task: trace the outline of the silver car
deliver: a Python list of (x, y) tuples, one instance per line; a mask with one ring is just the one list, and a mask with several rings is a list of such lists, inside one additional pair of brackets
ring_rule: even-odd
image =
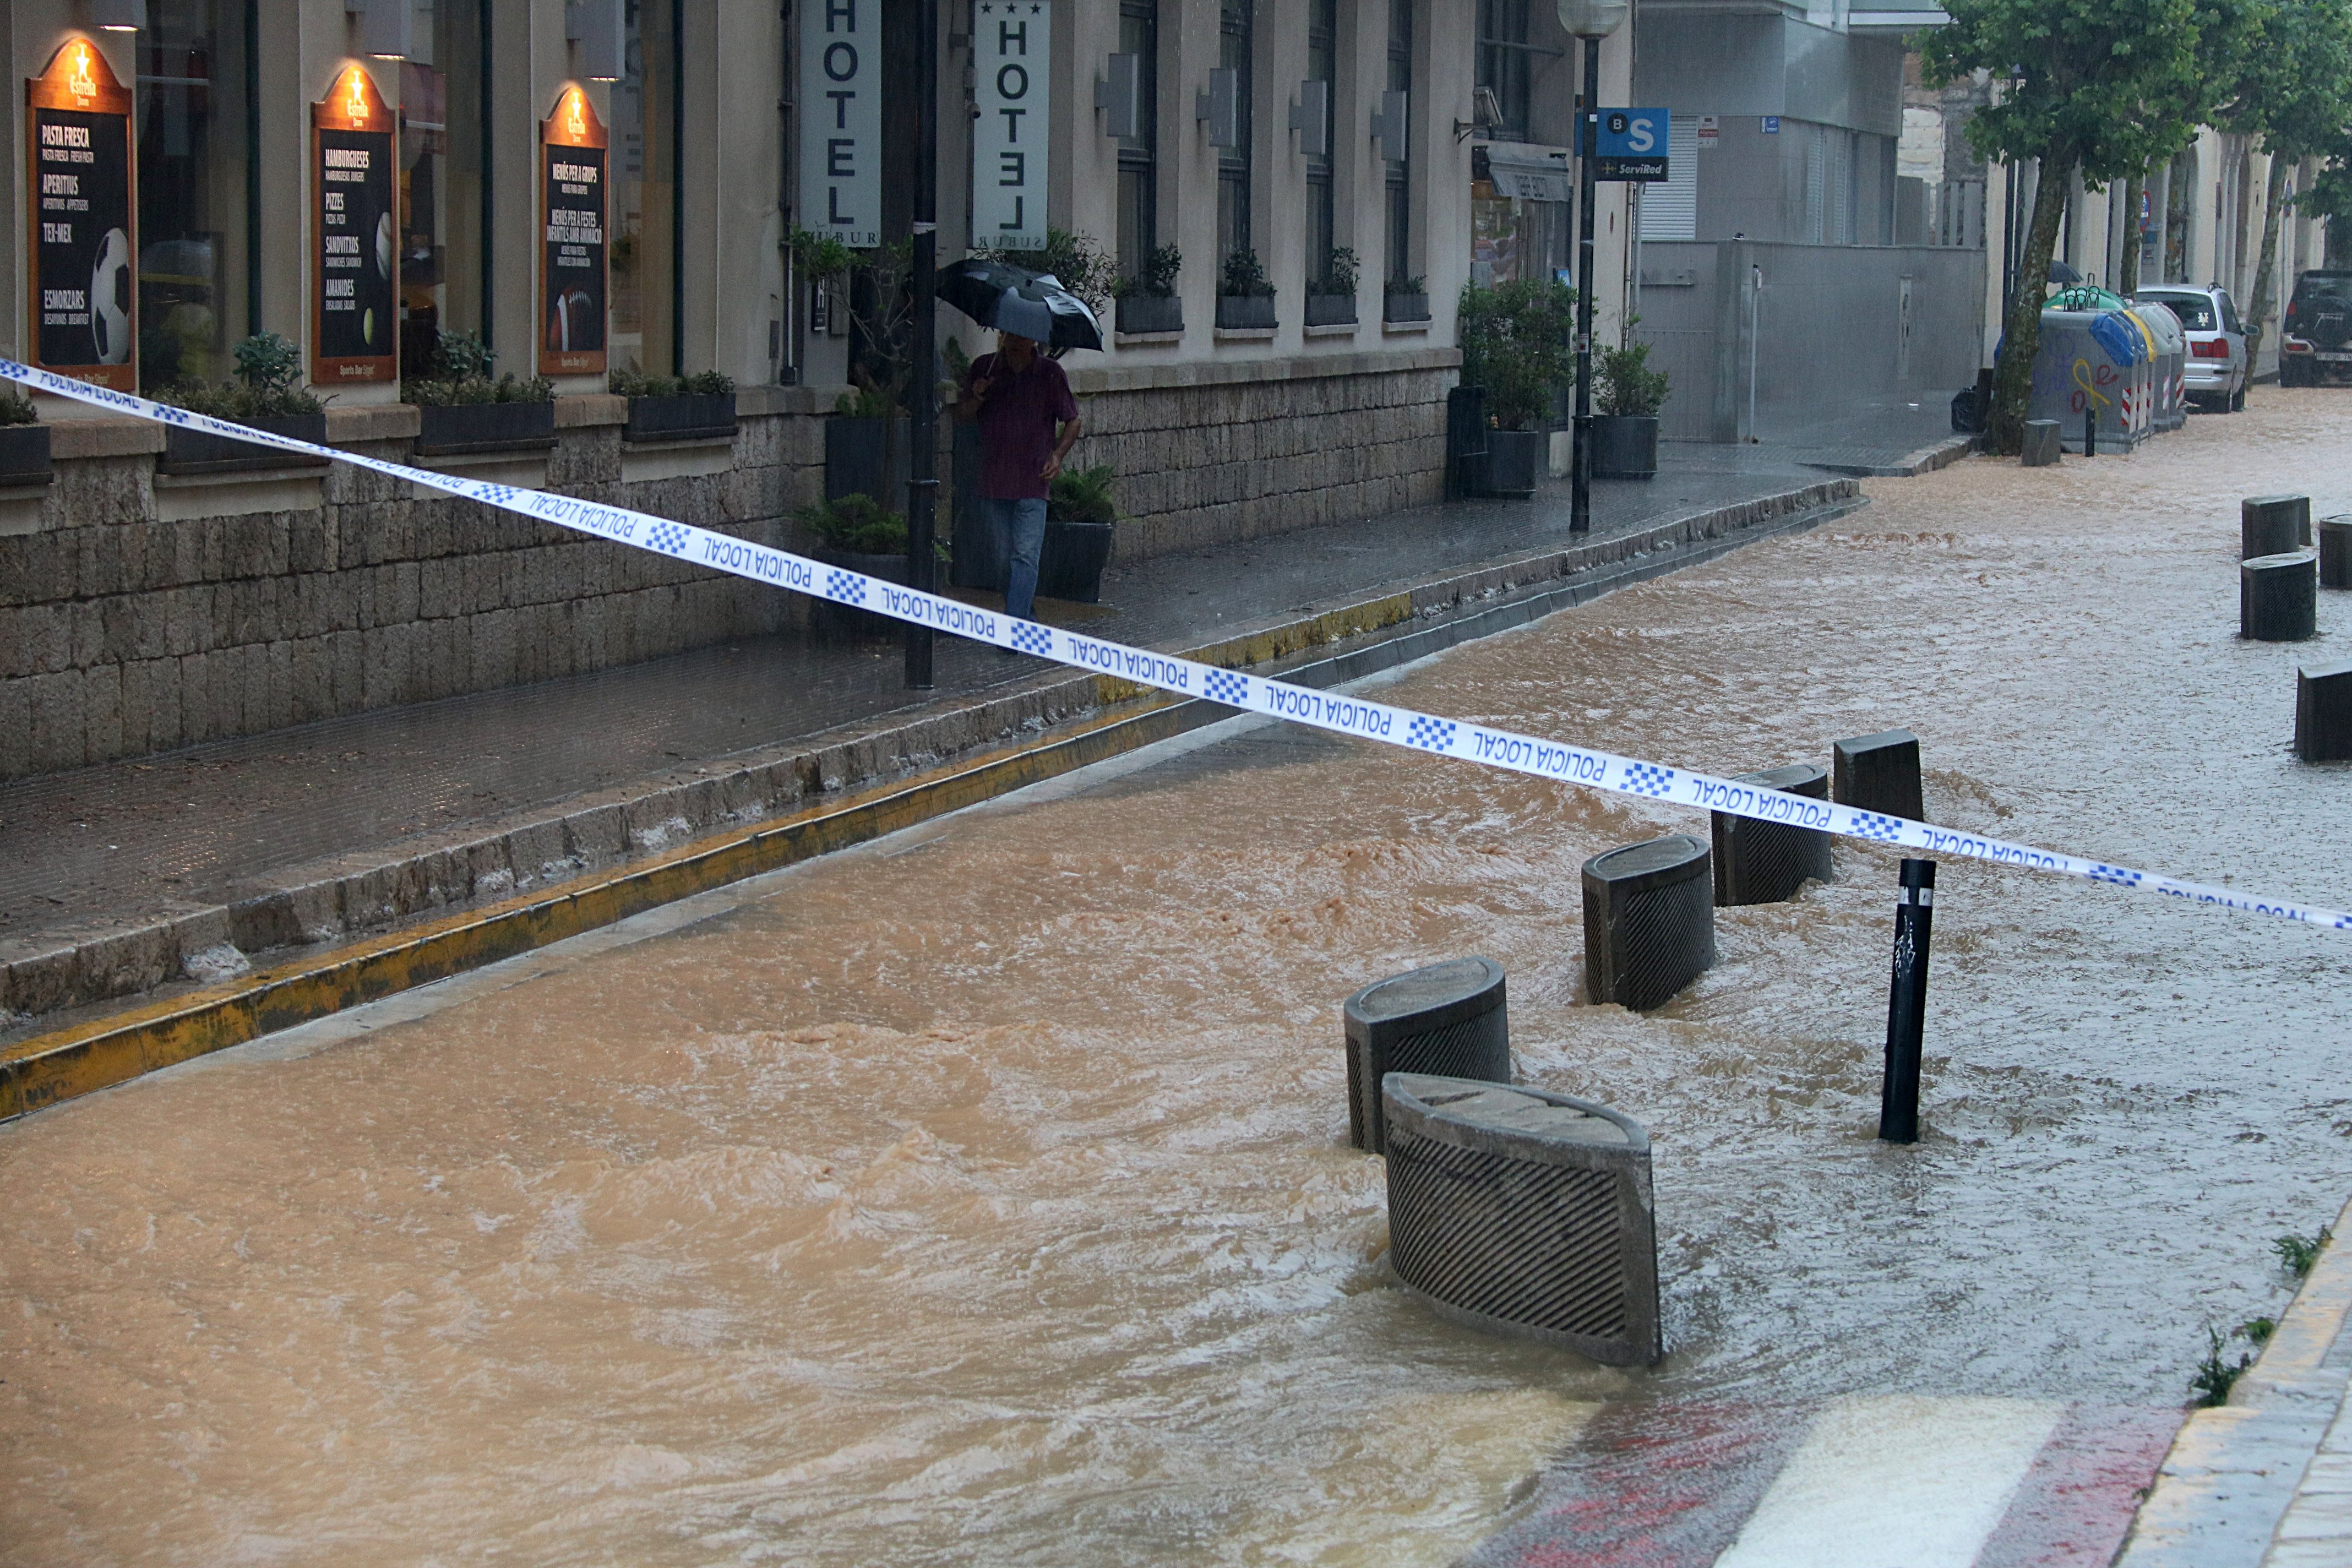
[(2250, 377), (2248, 349), (2243, 327), (2231, 294), (2221, 288), (2170, 285), (2137, 290), (2134, 301), (2165, 305), (2179, 318), (2187, 338), (2184, 399), (2210, 410), (2242, 411)]

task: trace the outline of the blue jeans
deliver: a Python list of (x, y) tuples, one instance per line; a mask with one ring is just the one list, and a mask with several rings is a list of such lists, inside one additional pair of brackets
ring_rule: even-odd
[(1008, 560), (1008, 580), (1005, 590), (1006, 614), (1021, 619), (1032, 619), (1046, 515), (1046, 500), (1042, 498), (1003, 499), (982, 498), (987, 519)]

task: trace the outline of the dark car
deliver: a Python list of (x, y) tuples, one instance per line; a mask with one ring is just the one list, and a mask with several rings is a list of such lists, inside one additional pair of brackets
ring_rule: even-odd
[(2282, 386), (2315, 385), (2328, 380), (2352, 377), (2352, 270), (2309, 270), (2299, 275), (2283, 324), (2279, 373)]

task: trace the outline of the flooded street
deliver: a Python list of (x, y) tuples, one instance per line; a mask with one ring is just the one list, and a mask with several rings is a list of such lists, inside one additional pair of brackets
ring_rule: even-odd
[[(2206, 1336), (2284, 1303), (2271, 1238), (2329, 1222), (2352, 1187), (2345, 937), (1968, 861), (1941, 865), (1919, 1145), (1874, 1142), (1895, 856), (1841, 842), (1837, 879), (1788, 904), (1717, 912), (1717, 966), (1656, 1015), (1580, 1004), (1580, 864), (1608, 847), (1706, 826), (1696, 814), (1253, 721), (761, 881), (708, 920), (633, 942), (593, 940), (448, 987), (451, 1002), (300, 1051), (251, 1047), (0, 1127), (0, 1561), (15, 1563), (1449, 1563), (1507, 1521), (1589, 1425), (1705, 1400), (1769, 1405), (1882, 1392), (2178, 1405)], [(2236, 639), (2238, 497), (2308, 489), (2315, 515), (2346, 509), (2352, 399), (2259, 392), (2247, 416), (2200, 418), (2135, 456), (2032, 472), (1991, 460), (1871, 486), (1868, 509), (1430, 661), (1380, 687), (1386, 700), (1726, 773), (1829, 757), (1832, 740), (1900, 725), (1920, 733), (1934, 821), (2248, 889), (2344, 903), (2350, 773), (2292, 760), (2295, 665), (2352, 656), (2352, 597), (2323, 595), (2318, 642), (2270, 647)], [(1445, 1324), (1385, 1280), (1382, 1166), (1348, 1147), (1339, 1002), (1370, 979), (1469, 952), (1505, 964), (1519, 1071), (1631, 1114), (1654, 1135), (1667, 1361), (1630, 1373)]]

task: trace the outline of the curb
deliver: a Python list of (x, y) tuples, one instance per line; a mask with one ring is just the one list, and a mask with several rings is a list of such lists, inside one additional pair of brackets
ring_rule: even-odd
[[(2343, 1343), (2342, 1329), (2352, 1311), (2352, 1247), (2331, 1243), (2321, 1254), (2252, 1366), (2239, 1378), (2224, 1405), (2192, 1411), (2172, 1444), (2116, 1563), (2116, 1568), (2258, 1568), (2272, 1558), (2271, 1549), (2297, 1502), (2297, 1493), (2352, 1388), (2352, 1344)], [(2352, 1562), (2352, 1528), (2336, 1522), (2335, 1535), (2312, 1541), (2324, 1554), (2307, 1561)], [(2352, 1237), (2352, 1203), (2347, 1203), (2334, 1224), (2336, 1237)]]
[[(0, 970), (0, 1003), (21, 995), (26, 966), (46, 963), (48, 981), (122, 973), (121, 947), (146, 937), (138, 966), (149, 989), (175, 976), (186, 955), (239, 931), (351, 944), (257, 968), (235, 979), (0, 1047), (0, 1121), (29, 1113), (140, 1075), (546, 944), (690, 895), (886, 834), (1230, 716), (1234, 710), (1104, 677), (1078, 675), (753, 763), (732, 773), (625, 799), (568, 803), (562, 813), (394, 862), (334, 869), (319, 880), (44, 953)], [(1338, 684), (1516, 626), (1780, 533), (1802, 530), (1865, 504), (1850, 479), (1714, 510), (1634, 534), (1507, 561), (1188, 651), (1187, 657), (1228, 667), (1268, 664), (1299, 685)], [(487, 905), (372, 937), (352, 925), (487, 898)], [(591, 837), (635, 865), (597, 871), (574, 860)], [(1284, 669), (1298, 651), (1365, 635), (1377, 642)], [(515, 866), (552, 851), (538, 867), (551, 888), (520, 893)], [(835, 767), (863, 770), (850, 795), (808, 807), (804, 797), (845, 788)], [(1063, 733), (1023, 741), (1053, 722)], [(1379, 637), (1415, 620), (1433, 623)]]
[(1856, 477), (1913, 478), (1948, 467), (1974, 451), (1980, 437), (1973, 434), (1958, 434), (1919, 448), (1889, 464), (1880, 465), (1806, 462), (1801, 466)]

